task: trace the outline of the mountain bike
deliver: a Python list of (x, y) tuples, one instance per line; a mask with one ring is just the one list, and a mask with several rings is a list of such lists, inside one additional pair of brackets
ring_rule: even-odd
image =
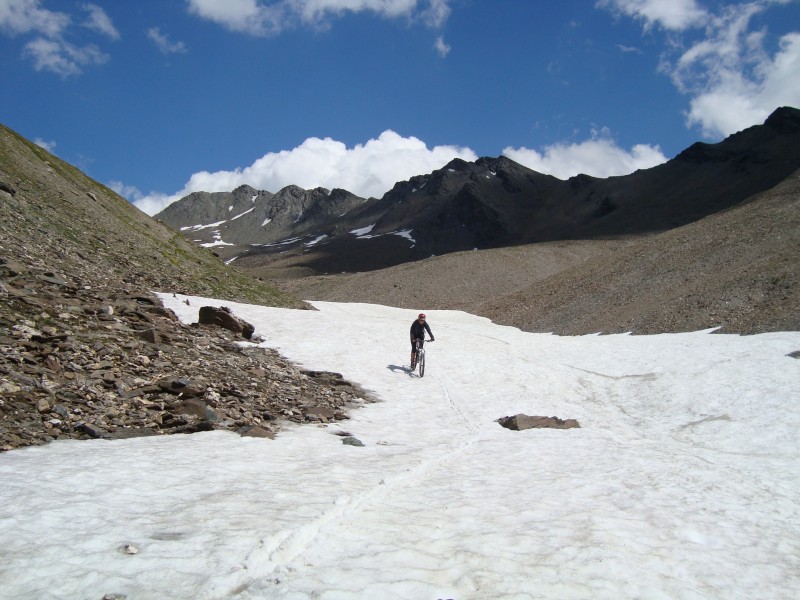
[[(412, 373), (417, 365), (418, 367), (420, 377), (423, 377), (425, 372), (425, 351), (420, 339), (415, 340), (415, 353), (414, 357), (410, 366)], [(429, 339), (428, 342), (432, 342), (435, 340)]]

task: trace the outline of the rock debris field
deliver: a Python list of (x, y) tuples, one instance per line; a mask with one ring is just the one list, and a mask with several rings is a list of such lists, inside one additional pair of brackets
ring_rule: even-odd
[(254, 347), (236, 333), (214, 325), (181, 324), (154, 294), (123, 284), (101, 288), (75, 276), (27, 266), (8, 258), (0, 258), (0, 325), (0, 449), (5, 450), (68, 438), (116, 438), (222, 429), (246, 435), (270, 437), (282, 429), (282, 423), (324, 423), (348, 418), (346, 409), (368, 401), (367, 393), (333, 373), (301, 370), (273, 350)]

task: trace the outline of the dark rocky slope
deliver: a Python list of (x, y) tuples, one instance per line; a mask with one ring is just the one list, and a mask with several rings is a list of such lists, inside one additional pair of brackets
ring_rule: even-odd
[(277, 283), (305, 299), (378, 303), (410, 308), (410, 312), (437, 308), (460, 309), (532, 332), (553, 332), (564, 335), (603, 332), (665, 333), (720, 327), (722, 332), (751, 334), (771, 331), (800, 330), (800, 170), (776, 186), (741, 205), (663, 233), (616, 240), (561, 241), (486, 250), (455, 253), (369, 272), (279, 279), (281, 272), (299, 268), (288, 257), (275, 274)]

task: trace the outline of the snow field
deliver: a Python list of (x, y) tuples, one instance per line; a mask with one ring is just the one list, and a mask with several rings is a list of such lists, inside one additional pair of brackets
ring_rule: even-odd
[[(800, 348), (799, 332), (742, 337), (701, 332), (652, 336), (559, 336), (525, 333), (456, 311), (426, 311), (437, 342), (426, 345), (428, 367), (424, 379), (408, 372), (408, 329), (417, 311), (362, 304), (314, 303), (318, 311), (295, 311), (251, 306), (169, 294), (161, 297), (183, 320), (193, 323), (202, 304), (227, 305), (284, 355), (308, 368), (335, 371), (370, 390), (381, 401), (352, 411), (350, 420), (327, 427), (297, 426), (271, 440), (248, 439), (224, 432), (115, 441), (65, 442), (0, 454), (0, 597), (74, 598), (126, 592), (129, 598), (727, 598), (794, 598), (800, 588), (800, 385), (800, 362), (785, 355)], [(508, 431), (494, 421), (520, 412), (580, 420), (581, 429)], [(343, 445), (335, 431), (347, 431), (366, 444), (361, 448)], [(140, 553), (128, 556), (121, 547), (135, 544)]]

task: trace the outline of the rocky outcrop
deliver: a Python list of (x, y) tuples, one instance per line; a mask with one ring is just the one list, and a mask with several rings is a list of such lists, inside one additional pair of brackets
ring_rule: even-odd
[(531, 416), (520, 413), (516, 415), (503, 417), (496, 421), (503, 427), (512, 430), (519, 431), (534, 428), (549, 428), (560, 429), (579, 428), (580, 426), (577, 420), (573, 419), (568, 419), (564, 420), (557, 417)]
[(228, 330), (249, 340), (252, 336), (255, 329), (253, 325), (234, 315), (228, 307), (202, 306), (199, 311), (199, 316), (198, 323), (202, 325), (213, 325), (221, 327)]

